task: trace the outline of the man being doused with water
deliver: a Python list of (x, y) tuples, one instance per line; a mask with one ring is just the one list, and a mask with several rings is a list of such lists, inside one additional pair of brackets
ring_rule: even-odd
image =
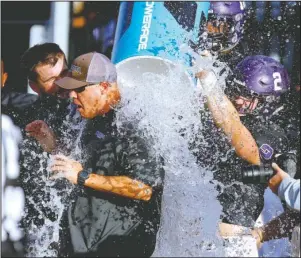
[(120, 100), (120, 93), (117, 83), (117, 76), (115, 67), (108, 58), (101, 54), (94, 52), (80, 56), (74, 60), (69, 76), (57, 81), (58, 86), (70, 91), (70, 96), (82, 117), (89, 120), (81, 137), (81, 161), (75, 160), (63, 155), (54, 155), (51, 167), (53, 178), (64, 177), (76, 186), (69, 206), (63, 219), (65, 226), (61, 233), (62, 251), (61, 255), (102, 257), (121, 256), (134, 257), (132, 256), (148, 257), (152, 254), (155, 246), (156, 234), (159, 226), (162, 185), (164, 174), (161, 164), (157, 162), (133, 125), (127, 124), (118, 129), (114, 121)]
[[(280, 95), (289, 89), (289, 82), (287, 72), (281, 64), (270, 58), (262, 56), (247, 57), (238, 65), (233, 74), (242, 81), (239, 82), (236, 78), (234, 85), (241, 84), (239, 88), (227, 85), (225, 93), (230, 96), (233, 101), (234, 105), (227, 98), (219, 87), (217, 77), (213, 71), (205, 71), (201, 72), (197, 75), (200, 80), (200, 85), (207, 98), (208, 106), (215, 121), (223, 130), (231, 141), (231, 143), (239, 157), (255, 165), (263, 164), (267, 167), (273, 159), (283, 153), (282, 157), (285, 157), (293, 145), (288, 140), (290, 133), (294, 131), (292, 126), (284, 128), (279, 112), (282, 110), (280, 102)], [(253, 227), (263, 207), (263, 199), (264, 185), (243, 185), (237, 181), (241, 180), (241, 164), (237, 158), (228, 155), (226, 161), (221, 161), (218, 169), (214, 176), (217, 181), (221, 183), (219, 199), (223, 207), (223, 222), (241, 225), (249, 227)], [(241, 123), (241, 119), (248, 126), (256, 140), (255, 142), (249, 132)], [(295, 157), (290, 155), (292, 161), (295, 164)], [(229, 90), (234, 88), (237, 90), (230, 93)], [(296, 173), (296, 167), (290, 171)], [(251, 232), (256, 237), (256, 231)], [(223, 231), (223, 224), (220, 230)], [(221, 147), (222, 142), (218, 143)]]

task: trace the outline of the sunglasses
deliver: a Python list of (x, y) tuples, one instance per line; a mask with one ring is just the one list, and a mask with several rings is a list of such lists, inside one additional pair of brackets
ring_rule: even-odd
[[(84, 91), (86, 87), (97, 85), (98, 84), (92, 83), (94, 84), (90, 83), (92, 84), (88, 84), (79, 88), (75, 89), (73, 89), (76, 93), (80, 93)], [(102, 82), (101, 85), (102, 89), (103, 88), (102, 92), (107, 89), (110, 85), (110, 83), (106, 82)]]
[(84, 91), (86, 87), (92, 86), (96, 84), (89, 84), (84, 86), (83, 86), (79, 88), (73, 89), (73, 91), (77, 92), (75, 93), (80, 93)]

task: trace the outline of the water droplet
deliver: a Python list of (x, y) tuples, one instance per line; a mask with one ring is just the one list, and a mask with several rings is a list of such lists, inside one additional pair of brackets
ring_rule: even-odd
[[(119, 110), (117, 119), (125, 123), (136, 120), (135, 124), (144, 135), (152, 143), (153, 153), (164, 158), (165, 178), (163, 195), (161, 227), (157, 243), (158, 248), (152, 256), (202, 256), (206, 256), (206, 250), (202, 250), (196, 243), (207, 240), (209, 235), (219, 243), (215, 236), (216, 226), (222, 208), (216, 198), (217, 192), (214, 185), (207, 183), (212, 179), (213, 173), (208, 169), (204, 170), (196, 164), (196, 158), (189, 149), (189, 144), (201, 130), (202, 125), (200, 109), (205, 110), (199, 103), (204, 101), (195, 87), (183, 79), (179, 82), (181, 71), (181, 67), (176, 67), (163, 74), (152, 74), (147, 71), (141, 71), (142, 76), (137, 73), (135, 81), (127, 82), (122, 80), (121, 75), (119, 79), (126, 85), (120, 85), (123, 95), (123, 101), (121, 110)], [(218, 74), (222, 66), (215, 67), (212, 65), (217, 61), (210, 58), (196, 56), (196, 65), (199, 69), (211, 69)], [(217, 93), (222, 92), (223, 84), (221, 79), (217, 85), (212, 85)], [(200, 143), (205, 151), (211, 146)], [(203, 149), (199, 148), (198, 153), (202, 153)], [(139, 83), (139, 75), (143, 81)], [(200, 196), (204, 197), (200, 203)], [(123, 67), (119, 66), (120, 72)], [(200, 89), (203, 97), (204, 92)], [(207, 244), (212, 244), (210, 240)]]

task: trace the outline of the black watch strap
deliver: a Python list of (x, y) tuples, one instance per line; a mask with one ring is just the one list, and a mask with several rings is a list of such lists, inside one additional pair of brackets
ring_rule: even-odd
[(84, 170), (83, 170), (79, 172), (78, 175), (77, 180), (77, 184), (80, 186), (84, 186), (85, 182), (89, 177), (90, 173)]

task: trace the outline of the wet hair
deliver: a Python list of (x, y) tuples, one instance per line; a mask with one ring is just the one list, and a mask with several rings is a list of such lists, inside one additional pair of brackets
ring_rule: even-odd
[(43, 44), (38, 44), (30, 48), (25, 52), (21, 58), (21, 68), (28, 79), (32, 81), (36, 82), (37, 76), (35, 69), (38, 65), (48, 65), (55, 66), (58, 61), (60, 57), (64, 57), (66, 63), (68, 62), (67, 61), (64, 53), (58, 45), (54, 43), (45, 43)]

